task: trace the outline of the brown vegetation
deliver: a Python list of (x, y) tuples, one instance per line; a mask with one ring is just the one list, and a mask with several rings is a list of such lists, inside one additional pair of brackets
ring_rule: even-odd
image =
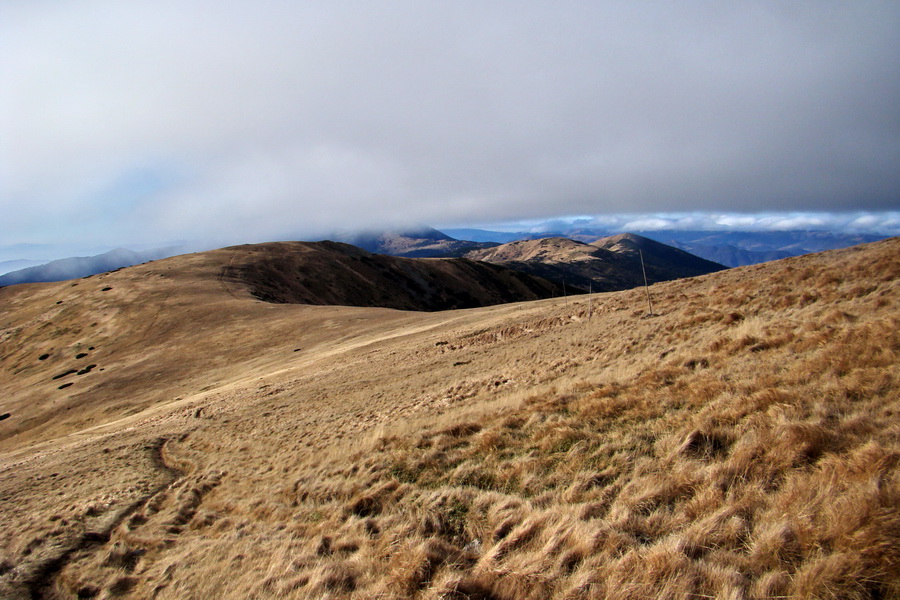
[[(161, 272), (148, 265), (89, 281), (5, 291), (3, 376), (10, 385), (0, 477), (0, 592), (8, 597), (185, 598), (560, 598), (900, 598), (900, 424), (898, 390), (900, 240), (895, 240), (652, 286), (656, 316), (647, 317), (642, 290), (595, 295), (588, 315), (588, 298), (561, 299), (431, 314), (343, 307), (277, 306), (254, 301), (244, 288), (184, 259), (169, 277), (194, 282), (189, 290), (146, 283)], [(53, 409), (52, 393), (69, 394), (83, 384), (93, 391), (66, 410)], [(51, 377), (77, 367), (72, 388), (60, 393)], [(88, 340), (75, 321), (88, 318), (99, 323)], [(134, 306), (134, 289), (153, 301)], [(41, 422), (41, 428), (22, 427), (28, 417)]]

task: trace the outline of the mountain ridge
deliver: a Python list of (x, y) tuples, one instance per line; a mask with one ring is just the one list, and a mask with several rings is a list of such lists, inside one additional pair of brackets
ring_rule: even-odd
[[(468, 258), (491, 262), (560, 282), (566, 282), (568, 286), (584, 291), (611, 291), (631, 288), (644, 284), (644, 271), (650, 283), (706, 274), (727, 268), (635, 234), (621, 234), (607, 238), (603, 238), (590, 244), (562, 237), (541, 238), (533, 240), (516, 241), (489, 249), (474, 251), (467, 254)], [(638, 250), (644, 251), (643, 268)]]

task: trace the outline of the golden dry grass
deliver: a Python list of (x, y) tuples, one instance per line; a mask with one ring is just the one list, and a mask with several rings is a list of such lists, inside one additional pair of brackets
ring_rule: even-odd
[[(15, 292), (29, 323), (8, 337), (36, 345), (5, 355), (7, 372), (22, 371), (8, 403), (44, 425), (4, 439), (0, 478), (0, 592), (8, 597), (185, 598), (561, 598), (900, 598), (900, 426), (898, 390), (900, 240), (894, 240), (653, 286), (655, 317), (646, 317), (643, 290), (594, 295), (590, 320), (586, 297), (435, 314), (253, 303), (241, 289), (233, 296), (202, 271), (177, 275), (200, 281), (189, 293), (147, 286), (143, 305), (110, 303), (106, 310), (125, 314), (102, 343), (111, 364), (76, 420), (47, 408), (49, 393), (33, 390), (59, 368), (31, 356), (58, 342), (42, 341), (41, 319), (65, 286)], [(129, 329), (156, 310), (162, 331), (137, 346)], [(127, 299), (140, 281), (127, 270), (90, 285), (110, 285)], [(167, 314), (153, 304), (164, 290), (179, 309)], [(211, 353), (223, 359), (196, 360), (196, 345)]]

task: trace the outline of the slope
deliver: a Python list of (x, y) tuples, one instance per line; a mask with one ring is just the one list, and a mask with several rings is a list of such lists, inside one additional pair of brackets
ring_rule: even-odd
[[(6, 597), (237, 598), (768, 598), (889, 598), (900, 594), (900, 489), (897, 396), (899, 239), (651, 286), (658, 317), (644, 318), (642, 290), (448, 312), (418, 313), (361, 308), (266, 304), (226, 294), (216, 318), (229, 327), (251, 320), (232, 341), (220, 337), (217, 353), (237, 356), (246, 345), (267, 352), (259, 361), (236, 362), (227, 380), (200, 371), (179, 390), (181, 401), (36, 445), (8, 446), (1, 456), (0, 494), (5, 516), (0, 532), (0, 590)], [(305, 333), (318, 317), (333, 320), (333, 327)], [(170, 277), (197, 278), (185, 264)], [(171, 380), (161, 370), (155, 384), (165, 389)]]

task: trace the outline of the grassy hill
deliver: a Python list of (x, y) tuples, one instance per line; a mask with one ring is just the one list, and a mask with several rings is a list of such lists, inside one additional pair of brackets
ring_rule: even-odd
[[(315, 359), (321, 338), (328, 344), (364, 337), (371, 323), (379, 332), (386, 322), (416, 320), (417, 316), (370, 309), (376, 307), (423, 311), (478, 306), (561, 295), (562, 291), (549, 282), (500, 267), (459, 259), (408, 259), (374, 255), (345, 244), (285, 242), (234, 247), (177, 257), (71, 282), (14, 286), (0, 290), (3, 313), (0, 317), (0, 382), (7, 395), (0, 403), (0, 414), (10, 413), (10, 417), (0, 422), (0, 449), (75, 431), (230, 382), (286, 359)], [(320, 309), (275, 308), (272, 303), (319, 305)], [(351, 306), (367, 307), (364, 311), (349, 310)]]
[(2, 289), (3, 413), (13, 413), (0, 423), (0, 596), (14, 598), (648, 598), (891, 598), (900, 596), (900, 424), (898, 390), (900, 239), (652, 285), (655, 317), (647, 317), (643, 289), (431, 313), (360, 307), (261, 303), (225, 269), (234, 254), (194, 255), (80, 281)]

